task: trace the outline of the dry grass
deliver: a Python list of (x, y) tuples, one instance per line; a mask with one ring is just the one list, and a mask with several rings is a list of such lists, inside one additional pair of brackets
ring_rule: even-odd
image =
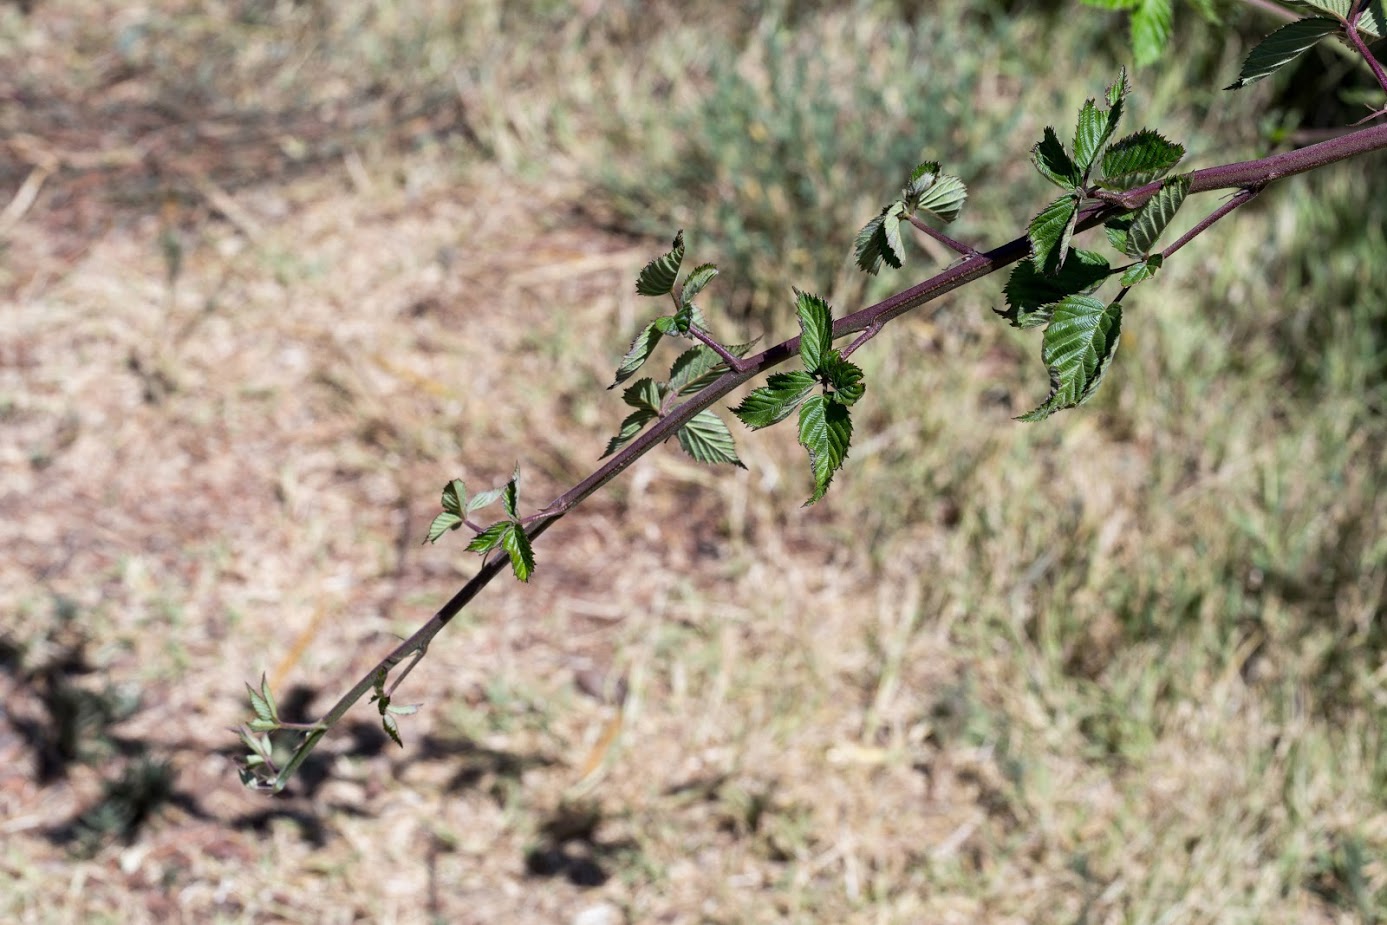
[[(1380, 276), (1282, 267), (1246, 278), (1226, 271), (1295, 249), (1296, 197), (1351, 195), (1356, 174), (1334, 175), (1212, 236), (1129, 321), (1123, 356), (1095, 406), (1036, 428), (1010, 422), (1044, 393), (1034, 343), (987, 317), (996, 290), (965, 295), (933, 317), (908, 319), (861, 354), (870, 381), (853, 453), (827, 502), (805, 511), (808, 477), (791, 433), (738, 437), (747, 472), (700, 469), (672, 450), (654, 454), (543, 538), (532, 585), (496, 584), (441, 637), (400, 696), (426, 702), (395, 749), (363, 708), (277, 800), (241, 791), (229, 727), (246, 719), (242, 684), (266, 671), (289, 709), (311, 716), (450, 595), (475, 565), (456, 536), (419, 546), (443, 482), (497, 483), (521, 460), (524, 498), (537, 506), (589, 470), (622, 412), (603, 385), (642, 313), (630, 278), (661, 245), (593, 226), (573, 204), (590, 196), (582, 132), (601, 123), (604, 85), (636, 96), (641, 59), (612, 52), (650, 37), (630, 6), (595, 4), (534, 43), (554, 52), (550, 77), (494, 46), (515, 28), (503, 6), (397, 5), (232, 4), (128, 10), (118, 25), (162, 37), (123, 65), (93, 43), (110, 11), (97, 2), (0, 11), (5, 51), (26, 50), (34, 107), (7, 113), (6, 196), (33, 182), (34, 202), (2, 229), (0, 333), (0, 656), (0, 917), (13, 921), (886, 922), (1376, 922), (1387, 908), (1387, 695), (1382, 624), (1387, 565), (1382, 373), (1349, 325), (1325, 327), (1309, 294), (1357, 287), (1367, 325)], [(170, 763), (174, 791), (122, 840), (95, 838), (93, 808), (141, 756)], [(175, 90), (179, 73), (200, 121), (142, 122)], [(222, 147), (207, 140), (230, 117), (207, 101), (224, 84), (248, 94)], [(466, 53), (461, 110), (433, 95)], [(1011, 194), (972, 202), (1010, 222), (1024, 213)], [(217, 73), (186, 69), (197, 48), (226, 66)], [(287, 35), (292, 70), (265, 36)], [(1275, 325), (1254, 308), (1282, 306)]]

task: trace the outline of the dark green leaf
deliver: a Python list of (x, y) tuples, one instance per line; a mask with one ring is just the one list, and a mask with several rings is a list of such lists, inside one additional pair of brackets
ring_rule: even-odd
[[(1368, 0), (1362, 4), (1361, 14), (1357, 22), (1359, 33), (1378, 40), (1387, 34), (1387, 3), (1382, 0)], [(1341, 20), (1346, 20), (1352, 6), (1352, 0), (1284, 0), (1288, 5), (1305, 12), (1325, 12)]]
[(520, 479), (520, 469), (517, 463), (512, 477), (503, 488), (502, 499), (503, 508), (509, 517), (514, 521), (518, 516), (517, 510), (518, 500), (518, 483)]
[(1121, 304), (1105, 305), (1102, 301), (1086, 296), (1070, 296), (1054, 307), (1050, 324), (1043, 337), (1042, 359), (1050, 374), (1051, 392), (1044, 404), (1019, 419), (1030, 422), (1042, 420), (1056, 411), (1076, 406), (1089, 399), (1099, 386), (1117, 347), (1121, 324)]
[(644, 409), (657, 413), (661, 410), (663, 397), (659, 386), (651, 378), (642, 378), (627, 388), (623, 395), (623, 401), (629, 406), (639, 409)]
[(1126, 270), (1121, 279), (1121, 285), (1126, 286), (1132, 286), (1154, 276), (1156, 272), (1163, 264), (1163, 257), (1159, 254), (1152, 254), (1143, 261), (1133, 265)]
[(692, 270), (686, 278), (681, 289), (681, 303), (686, 304), (691, 303), (713, 278), (717, 275), (718, 271), (715, 265), (708, 263), (699, 266)]
[(1143, 258), (1148, 254), (1175, 215), (1187, 194), (1190, 186), (1190, 175), (1186, 174), (1166, 179), (1161, 189), (1136, 211), (1127, 234), (1125, 253), (1132, 257)]
[(805, 506), (815, 503), (825, 495), (834, 473), (840, 468), (847, 455), (852, 433), (851, 414), (845, 405), (829, 401), (822, 395), (812, 395), (801, 404), (799, 410), (799, 441), (808, 451), (816, 488)]
[(651, 411), (642, 409), (634, 412), (626, 417), (621, 424), (618, 434), (610, 440), (602, 456), (602, 459), (614, 453), (636, 436), (648, 423), (656, 418), (657, 414)]
[(1169, 141), (1154, 130), (1141, 130), (1110, 145), (1103, 154), (1102, 163), (1103, 178), (1098, 185), (1108, 189), (1122, 191), (1136, 188), (1163, 176), (1177, 165), (1186, 152), (1183, 146)]
[(501, 535), (500, 544), (508, 554), (515, 577), (522, 582), (528, 582), (535, 568), (535, 561), (528, 536), (520, 522), (506, 523), (506, 529)]
[(511, 525), (510, 521), (498, 521), (476, 535), (468, 544), (467, 550), (484, 554), (496, 548), (501, 543), (503, 534)]
[(660, 340), (663, 332), (659, 329), (656, 323), (650, 323), (639, 333), (616, 371), (615, 379), (609, 389), (619, 385), (640, 369)]
[(657, 319), (653, 323), (656, 329), (659, 333), (664, 335), (679, 336), (686, 332), (689, 321), (686, 313), (684, 320), (684, 328), (681, 330), (679, 319), (675, 316), (663, 316)]
[(794, 411), (817, 384), (812, 374), (802, 371), (772, 374), (768, 377), (767, 386), (753, 390), (733, 412), (748, 428), (759, 429), (778, 423)]
[(661, 296), (670, 293), (676, 280), (685, 252), (683, 237), (681, 230), (674, 240), (672, 250), (648, 263), (640, 272), (636, 287), (638, 294), (648, 296)]
[(832, 401), (851, 406), (865, 393), (864, 374), (860, 367), (842, 357), (839, 351), (833, 350), (826, 357), (822, 371), (826, 381), (833, 391), (827, 396)]
[(1081, 182), (1086, 182), (1098, 153), (1106, 143), (1115, 127), (1112, 110), (1099, 110), (1094, 100), (1087, 100), (1082, 108), (1077, 120), (1073, 144), (1073, 161)]
[(464, 519), (457, 514), (445, 511), (434, 518), (429, 528), (426, 542), (434, 543), (447, 531), (456, 529), (462, 525)]
[(796, 291), (796, 308), (801, 329), (800, 352), (805, 368), (812, 373), (819, 370), (825, 356), (832, 347), (832, 312), (827, 302), (818, 296), (812, 294)]
[(1032, 149), (1032, 159), (1038, 171), (1051, 182), (1067, 190), (1071, 190), (1078, 186), (1080, 179), (1080, 172), (1064, 148), (1052, 127), (1047, 126), (1044, 131), (1043, 140)]
[(1037, 268), (1047, 275), (1053, 275), (1062, 267), (1069, 248), (1069, 243), (1073, 233), (1078, 213), (1078, 198), (1073, 195), (1064, 195), (1050, 204), (1032, 220), (1028, 230), (1028, 235), (1033, 251), (1032, 258)]
[(1068, 295), (1091, 293), (1107, 279), (1112, 272), (1108, 262), (1102, 255), (1091, 251), (1071, 248), (1061, 270), (1053, 276), (1044, 276), (1031, 261), (1022, 261), (1016, 264), (1003, 291), (1009, 308), (997, 311), (1015, 327), (1028, 328), (1048, 323), (1052, 306)]
[(899, 200), (885, 207), (879, 215), (867, 223), (858, 233), (855, 244), (856, 264), (862, 271), (874, 275), (878, 272), (883, 261), (898, 270), (902, 265), (902, 244), (899, 226), (905, 207)]
[(1245, 61), (1237, 81), (1225, 89), (1240, 89), (1273, 73), (1324, 38), (1341, 30), (1342, 26), (1337, 20), (1317, 17), (1292, 22), (1272, 33), (1252, 50)]
[(1111, 246), (1123, 253), (1127, 251), (1128, 233), (1135, 216), (1135, 212), (1130, 212), (1107, 220), (1104, 224), (1106, 236)]
[(464, 482), (459, 479), (452, 479), (442, 491), (441, 504), (443, 511), (461, 515), (466, 507), (467, 501), (467, 494)]
[(729, 463), (745, 469), (735, 451), (734, 440), (725, 423), (711, 409), (705, 409), (697, 414), (677, 432), (680, 445), (693, 459), (705, 463)]

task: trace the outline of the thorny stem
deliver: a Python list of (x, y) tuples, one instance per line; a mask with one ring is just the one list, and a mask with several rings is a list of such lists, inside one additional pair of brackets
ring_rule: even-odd
[(696, 325), (690, 325), (690, 332), (695, 338), (715, 352), (731, 370), (741, 372), (744, 368), (744, 361), (731, 354), (725, 347)]
[(977, 250), (946, 235), (929, 225), (916, 215), (908, 215), (909, 222), (919, 230), (959, 254), (967, 258), (975, 258), (981, 256)]
[[(568, 512), (631, 466), (636, 460), (672, 436), (692, 418), (757, 375), (784, 362), (798, 353), (800, 340), (797, 335), (742, 361), (654, 424), (606, 463), (553, 501), (536, 516), (527, 534), (535, 540)], [(431, 618), (375, 666), (343, 696), (297, 746), (288, 763), (265, 789), (279, 792), (325, 734), (363, 696), (372, 690), (379, 672), (388, 672), (412, 655), (416, 664), (437, 634), (510, 563), (502, 556), (484, 562), (475, 575)], [(1190, 193), (1236, 188), (1259, 188), (1276, 180), (1387, 147), (1387, 125), (1379, 125), (1294, 151), (1255, 160), (1204, 169), (1191, 174)], [(893, 319), (1022, 259), (1030, 253), (1029, 239), (1023, 235), (985, 253), (981, 253), (883, 301), (836, 320), (832, 331), (835, 338), (866, 331), (869, 337)], [(1119, 196), (1116, 202), (1095, 202), (1081, 208), (1075, 232), (1093, 228), (1118, 212), (1139, 207), (1162, 186), (1158, 181)]]

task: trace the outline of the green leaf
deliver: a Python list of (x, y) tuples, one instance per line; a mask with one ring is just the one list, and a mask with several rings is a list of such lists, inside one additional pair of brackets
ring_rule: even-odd
[(768, 377), (767, 386), (753, 390), (732, 412), (750, 429), (759, 429), (778, 423), (795, 410), (817, 384), (812, 374), (804, 371), (772, 374)]
[(915, 209), (930, 213), (945, 222), (952, 222), (960, 215), (967, 196), (966, 186), (960, 178), (950, 175), (940, 175), (925, 191), (915, 199)]
[(1073, 144), (1074, 165), (1082, 182), (1086, 182), (1098, 154), (1116, 127), (1116, 116), (1121, 110), (1099, 110), (1094, 100), (1087, 100), (1082, 108), (1077, 120)]
[[(666, 390), (680, 395), (686, 395), (696, 393), (720, 376), (727, 369), (721, 357), (708, 346), (700, 344), (686, 351), (675, 360), (670, 369), (670, 378)], [(733, 356), (740, 358), (745, 356), (755, 343), (728, 346), (724, 348)]]
[(1009, 308), (996, 311), (1008, 320), (1014, 327), (1025, 328), (1035, 327), (1049, 322), (1052, 307), (1068, 295), (1092, 293), (1112, 274), (1109, 263), (1102, 255), (1092, 251), (1071, 248), (1061, 270), (1053, 276), (1044, 276), (1031, 261), (1022, 261), (1016, 264), (1003, 291)]
[(815, 489), (805, 506), (811, 505), (821, 499), (826, 493), (834, 473), (840, 468), (847, 455), (852, 433), (851, 414), (845, 405), (829, 401), (822, 395), (812, 395), (799, 407), (799, 442), (808, 450), (811, 468), (815, 483)]
[(634, 412), (626, 417), (621, 424), (618, 434), (611, 439), (603, 453), (601, 459), (614, 453), (636, 436), (648, 423), (656, 418), (657, 414), (651, 411), (643, 409)]
[(1043, 336), (1042, 359), (1050, 374), (1051, 392), (1044, 404), (1018, 419), (1029, 422), (1042, 420), (1057, 411), (1081, 404), (1093, 395), (1101, 382), (1117, 347), (1121, 324), (1121, 308), (1119, 303), (1106, 304), (1089, 296), (1074, 295), (1068, 297), (1055, 306), (1050, 323)]
[(681, 289), (681, 302), (686, 305), (692, 303), (694, 299), (718, 273), (717, 267), (710, 263), (699, 266), (692, 270), (686, 278)]
[(443, 489), (441, 499), (442, 510), (461, 515), (467, 504), (467, 494), (464, 482), (459, 479), (453, 479)]
[(445, 532), (456, 529), (462, 525), (463, 519), (460, 515), (445, 511), (437, 515), (431, 523), (426, 539), (427, 543), (435, 543)]
[(1135, 61), (1138, 66), (1147, 66), (1159, 60), (1164, 53), (1172, 33), (1173, 13), (1171, 0), (1143, 0), (1133, 11), (1130, 24), (1130, 36)]
[(885, 207), (879, 215), (867, 223), (858, 233), (855, 243), (856, 266), (868, 274), (877, 275), (883, 261), (896, 269), (901, 268), (903, 250), (899, 227), (906, 206), (898, 201)]
[(1187, 194), (1190, 186), (1190, 175), (1186, 174), (1167, 179), (1160, 190), (1136, 211), (1126, 237), (1126, 252), (1130, 257), (1141, 258), (1146, 256), (1175, 215)]
[(908, 209), (912, 210), (918, 207), (919, 198), (934, 184), (939, 177), (941, 168), (939, 163), (934, 161), (920, 163), (912, 172), (902, 193), (902, 201)]
[(651, 322), (637, 336), (616, 371), (614, 382), (607, 388), (613, 388), (619, 385), (640, 369), (662, 337), (662, 332), (656, 323)]
[(262, 691), (258, 692), (248, 684), (246, 686), (254, 712), (259, 720), (277, 725), (275, 713), (270, 701), (263, 692), (267, 691), (264, 677), (262, 675)]
[(1244, 63), (1237, 81), (1225, 89), (1240, 89), (1273, 73), (1324, 38), (1340, 31), (1342, 27), (1338, 20), (1315, 17), (1300, 20), (1287, 24), (1269, 35), (1250, 53)]
[(697, 414), (677, 432), (679, 442), (684, 451), (697, 461), (704, 463), (728, 463), (745, 468), (735, 451), (735, 442), (725, 423), (711, 409), (705, 409)]
[(681, 329), (679, 320), (677, 316), (663, 316), (657, 319), (653, 323), (657, 331), (663, 335), (675, 336), (679, 336), (687, 332), (687, 327), (689, 323), (688, 317), (686, 312), (684, 319), (684, 327)]
[(1163, 257), (1159, 254), (1152, 254), (1143, 261), (1128, 268), (1124, 273), (1121, 279), (1121, 284), (1125, 287), (1129, 287), (1153, 277), (1163, 263)]
[(398, 728), (398, 723), (394, 716), (389, 713), (382, 713), (382, 726), (387, 735), (400, 747), (404, 747)]
[(626, 389), (623, 395), (623, 401), (629, 406), (657, 413), (661, 410), (663, 398), (660, 387), (651, 378), (642, 378)]
[(1033, 219), (1027, 231), (1033, 253), (1032, 258), (1037, 268), (1047, 275), (1053, 275), (1063, 266), (1077, 218), (1079, 202), (1076, 195), (1065, 195), (1051, 203)]
[(511, 525), (511, 521), (498, 521), (473, 537), (466, 548), (466, 550), (486, 554), (501, 544), (503, 534)]
[(1155, 131), (1142, 130), (1110, 144), (1102, 157), (1102, 179), (1098, 185), (1111, 190), (1123, 191), (1136, 188), (1163, 176), (1177, 165), (1186, 152), (1182, 145), (1171, 142)]
[(468, 502), (466, 510), (468, 514), (494, 503), (502, 497), (504, 487), (491, 489), (481, 492), (476, 495)]
[(1032, 160), (1038, 171), (1051, 182), (1067, 190), (1075, 189), (1080, 184), (1080, 172), (1065, 150), (1052, 127), (1047, 126), (1044, 131), (1043, 138), (1032, 150)]
[(528, 536), (520, 523), (513, 522), (506, 525), (500, 539), (500, 544), (508, 554), (515, 577), (522, 582), (527, 582), (535, 570), (535, 560)]
[(503, 488), (502, 497), (503, 508), (512, 520), (518, 519), (517, 507), (518, 501), (518, 483), (520, 479), (520, 469), (517, 463), (511, 478)]
[(677, 277), (685, 252), (682, 230), (674, 238), (672, 250), (648, 263), (640, 272), (636, 286), (637, 293), (646, 296), (662, 296), (671, 292)]
[[(1356, 26), (1360, 33), (1378, 40), (1387, 34), (1387, 4), (1382, 0), (1367, 0), (1362, 6), (1362, 10)], [(1302, 11), (1316, 11), (1328, 13), (1341, 20), (1346, 20), (1352, 5), (1352, 0), (1283, 0), (1287, 5)]]
[(833, 391), (827, 395), (829, 400), (848, 406), (855, 404), (865, 393), (864, 374), (861, 368), (841, 356), (839, 350), (833, 350), (826, 357), (822, 372), (826, 382)]
[(820, 369), (824, 357), (832, 347), (832, 312), (827, 302), (817, 295), (796, 291), (796, 308), (801, 329), (800, 352), (805, 368), (812, 373)]

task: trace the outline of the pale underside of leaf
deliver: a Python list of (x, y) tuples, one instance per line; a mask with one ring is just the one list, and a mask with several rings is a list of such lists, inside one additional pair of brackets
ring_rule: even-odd
[(1326, 37), (1340, 31), (1342, 25), (1334, 19), (1315, 17), (1291, 22), (1272, 33), (1253, 49), (1245, 61), (1237, 81), (1226, 89), (1238, 89), (1270, 75)]

